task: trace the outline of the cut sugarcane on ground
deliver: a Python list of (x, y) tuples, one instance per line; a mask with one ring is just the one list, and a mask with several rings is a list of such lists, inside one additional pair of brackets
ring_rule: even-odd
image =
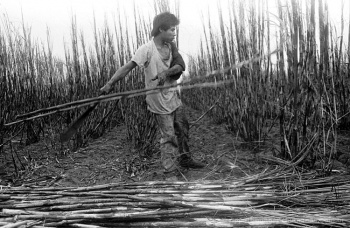
[(350, 184), (349, 175), (339, 175), (331, 177), (321, 177), (315, 172), (301, 174), (296, 172), (292, 167), (280, 167), (273, 170), (268, 170), (256, 175), (250, 175), (229, 181), (173, 182), (152, 181), (146, 182), (122, 183), (116, 183), (83, 187), (5, 187), (1, 190), (0, 205), (2, 209), (0, 216), (0, 224), (6, 227), (100, 227), (241, 227), (349, 227), (350, 223), (349, 210), (350, 195), (349, 190)]
[[(202, 170), (190, 170), (183, 172), (183, 179), (174, 183), (162, 181), (159, 162), (159, 153), (156, 149), (152, 156), (143, 154), (130, 146), (130, 142), (126, 140), (126, 127), (121, 125), (113, 129), (102, 137), (90, 140), (87, 146), (74, 152), (60, 148), (49, 147), (43, 142), (17, 149), (18, 156), (26, 167), (20, 176), (2, 175), (2, 189), (0, 193), (0, 224), (6, 227), (60, 227), (148, 227), (230, 227), (234, 226), (253, 227), (317, 227), (322, 225), (330, 227), (346, 227), (350, 226), (349, 209), (349, 196), (350, 179), (345, 165), (338, 165), (332, 175), (325, 177), (316, 171), (301, 173), (298, 167), (292, 167), (271, 156), (276, 145), (260, 145), (256, 143), (247, 144), (232, 136), (223, 124), (215, 123), (206, 115), (200, 121), (196, 122), (204, 113), (186, 107), (190, 122), (195, 123), (190, 130), (190, 147), (197, 159), (206, 161), (208, 165)], [(26, 158), (28, 150), (32, 151), (30, 160)], [(272, 129), (270, 138), (277, 134)], [(14, 167), (9, 164), (8, 168), (15, 172)]]

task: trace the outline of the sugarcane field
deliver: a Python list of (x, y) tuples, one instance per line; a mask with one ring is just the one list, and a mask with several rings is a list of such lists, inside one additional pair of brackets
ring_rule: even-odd
[(143, 0), (126, 1), (100, 0), (49, 1), (39, 0), (0, 0), (0, 227), (12, 228), (73, 227), (87, 228), (122, 227), (252, 227), (257, 228), (280, 227), (350, 227), (350, 1), (346, 0)]

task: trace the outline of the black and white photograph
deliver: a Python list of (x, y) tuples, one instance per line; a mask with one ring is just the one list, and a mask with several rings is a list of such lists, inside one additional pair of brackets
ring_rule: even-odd
[(9, 228), (78, 227), (83, 228), (138, 227), (192, 227), (307, 228), (350, 227), (350, 0), (0, 0), (0, 227)]

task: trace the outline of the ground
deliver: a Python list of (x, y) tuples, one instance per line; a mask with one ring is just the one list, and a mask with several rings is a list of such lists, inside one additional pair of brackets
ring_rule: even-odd
[[(135, 150), (126, 138), (126, 127), (122, 125), (113, 129), (97, 139), (89, 139), (87, 146), (76, 151), (63, 150), (49, 141), (43, 140), (38, 143), (24, 147), (7, 154), (5, 167), (0, 172), (0, 185), (29, 185), (52, 186), (84, 186), (116, 182), (164, 180), (159, 161), (159, 152), (155, 152), (151, 157), (140, 157), (140, 151)], [(190, 149), (196, 159), (203, 161), (208, 165), (204, 168), (199, 170), (183, 170), (180, 179), (182, 181), (221, 180), (233, 179), (258, 173), (271, 166), (261, 156), (273, 154), (273, 146), (263, 146), (258, 151), (250, 146), (248, 147), (226, 129), (225, 125), (214, 123), (207, 115), (198, 122), (190, 127)], [(203, 113), (186, 107), (186, 111), (190, 122), (195, 122)], [(15, 160), (19, 161), (18, 156), (22, 161), (24, 170), (16, 172), (12, 160), (12, 154)], [(277, 133), (272, 133), (272, 137), (275, 137)]]

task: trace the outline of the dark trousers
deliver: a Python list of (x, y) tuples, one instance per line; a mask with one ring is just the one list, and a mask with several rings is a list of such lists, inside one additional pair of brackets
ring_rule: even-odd
[(170, 172), (176, 170), (178, 166), (179, 160), (185, 158), (190, 157), (190, 153), (188, 144), (189, 138), (189, 123), (182, 107), (179, 107), (177, 110), (170, 114), (156, 114), (155, 116), (157, 124), (161, 134), (160, 144), (161, 158), (161, 163), (166, 172)]

